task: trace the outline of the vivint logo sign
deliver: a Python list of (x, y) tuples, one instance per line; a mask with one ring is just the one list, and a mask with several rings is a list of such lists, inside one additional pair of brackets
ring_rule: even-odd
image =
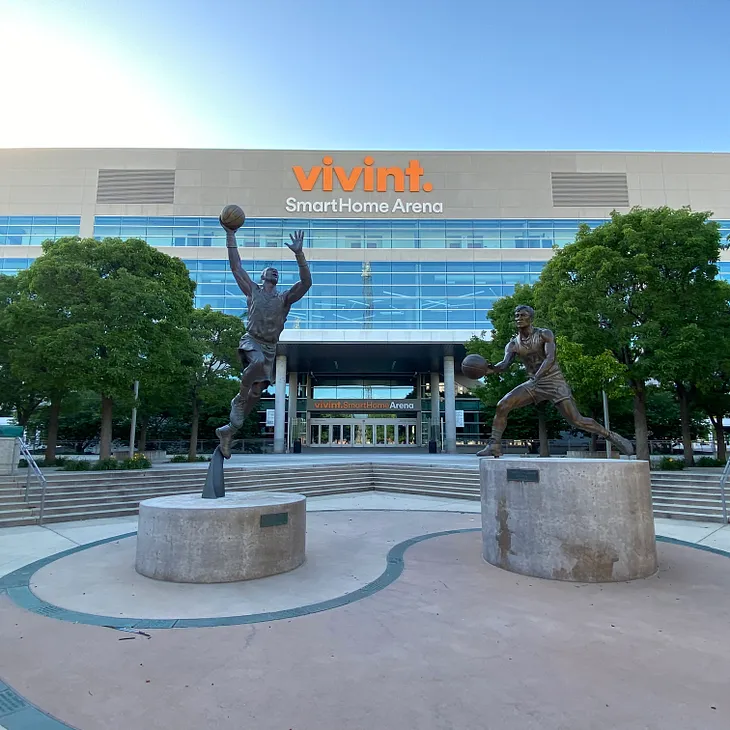
[[(418, 160), (410, 160), (406, 168), (375, 166), (375, 159), (369, 155), (365, 157), (362, 164), (350, 169), (335, 165), (333, 157), (324, 156), (321, 165), (316, 165), (307, 170), (300, 166), (293, 166), (292, 170), (299, 188), (304, 192), (320, 191), (325, 192), (341, 191), (348, 193), (358, 191), (369, 193), (384, 193), (392, 191), (398, 193), (431, 193), (434, 187), (430, 182), (422, 181), (424, 171)], [(286, 200), (286, 212), (309, 213), (333, 212), (386, 214), (391, 213), (443, 213), (443, 202), (414, 201), (398, 198), (393, 203), (369, 199), (360, 200), (349, 197), (335, 197), (325, 200), (301, 200), (290, 196)]]

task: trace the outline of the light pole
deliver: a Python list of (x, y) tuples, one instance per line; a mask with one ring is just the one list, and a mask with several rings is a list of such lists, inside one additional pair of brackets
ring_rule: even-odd
[(137, 406), (137, 402), (139, 390), (139, 381), (135, 380), (134, 383), (134, 406), (132, 410), (129, 445), (129, 457), (130, 459), (134, 458), (134, 447), (136, 426)]
[[(606, 430), (610, 430), (609, 420), (609, 416), (608, 399), (607, 394), (604, 389), (602, 392), (603, 403), (604, 419), (604, 425)], [(606, 438), (605, 445), (606, 451), (606, 455), (607, 459), (611, 459), (611, 445), (610, 441)]]

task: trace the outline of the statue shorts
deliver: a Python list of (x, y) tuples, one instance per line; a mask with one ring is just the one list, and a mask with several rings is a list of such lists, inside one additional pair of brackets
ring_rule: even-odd
[(508, 395), (519, 394), (527, 394), (536, 405), (542, 402), (547, 401), (554, 403), (558, 403), (572, 398), (571, 389), (560, 371), (554, 371), (540, 377), (537, 383), (529, 380), (515, 387)]
[(231, 414), (230, 419), (233, 426), (240, 428), (246, 416), (246, 403), (250, 396), (256, 401), (263, 391), (274, 379), (274, 368), (276, 353), (276, 344), (272, 344), (260, 342), (247, 333), (243, 337), (240, 342), (238, 352), (244, 370), (242, 374), (241, 390), (231, 403)]

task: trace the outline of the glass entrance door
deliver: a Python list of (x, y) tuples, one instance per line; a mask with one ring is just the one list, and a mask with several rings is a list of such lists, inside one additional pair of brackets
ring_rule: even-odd
[(341, 448), (373, 447), (388, 448), (402, 448), (415, 447), (417, 443), (416, 436), (417, 420), (401, 418), (314, 418), (310, 419), (309, 434), (309, 446), (316, 447)]

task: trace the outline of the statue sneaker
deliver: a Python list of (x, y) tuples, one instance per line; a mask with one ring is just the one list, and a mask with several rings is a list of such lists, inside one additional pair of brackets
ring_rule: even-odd
[(631, 456), (635, 453), (633, 445), (630, 441), (616, 433), (611, 432), (609, 438), (609, 439), (617, 448), (622, 454)]
[(222, 427), (217, 428), (215, 432), (219, 439), (221, 453), (225, 459), (229, 459), (231, 456), (231, 447), (233, 434), (230, 426), (227, 425)]
[(479, 457), (492, 456), (495, 458), (499, 458), (502, 454), (501, 445), (501, 441), (492, 440), (490, 439), (484, 449), (480, 451), (475, 454)]

